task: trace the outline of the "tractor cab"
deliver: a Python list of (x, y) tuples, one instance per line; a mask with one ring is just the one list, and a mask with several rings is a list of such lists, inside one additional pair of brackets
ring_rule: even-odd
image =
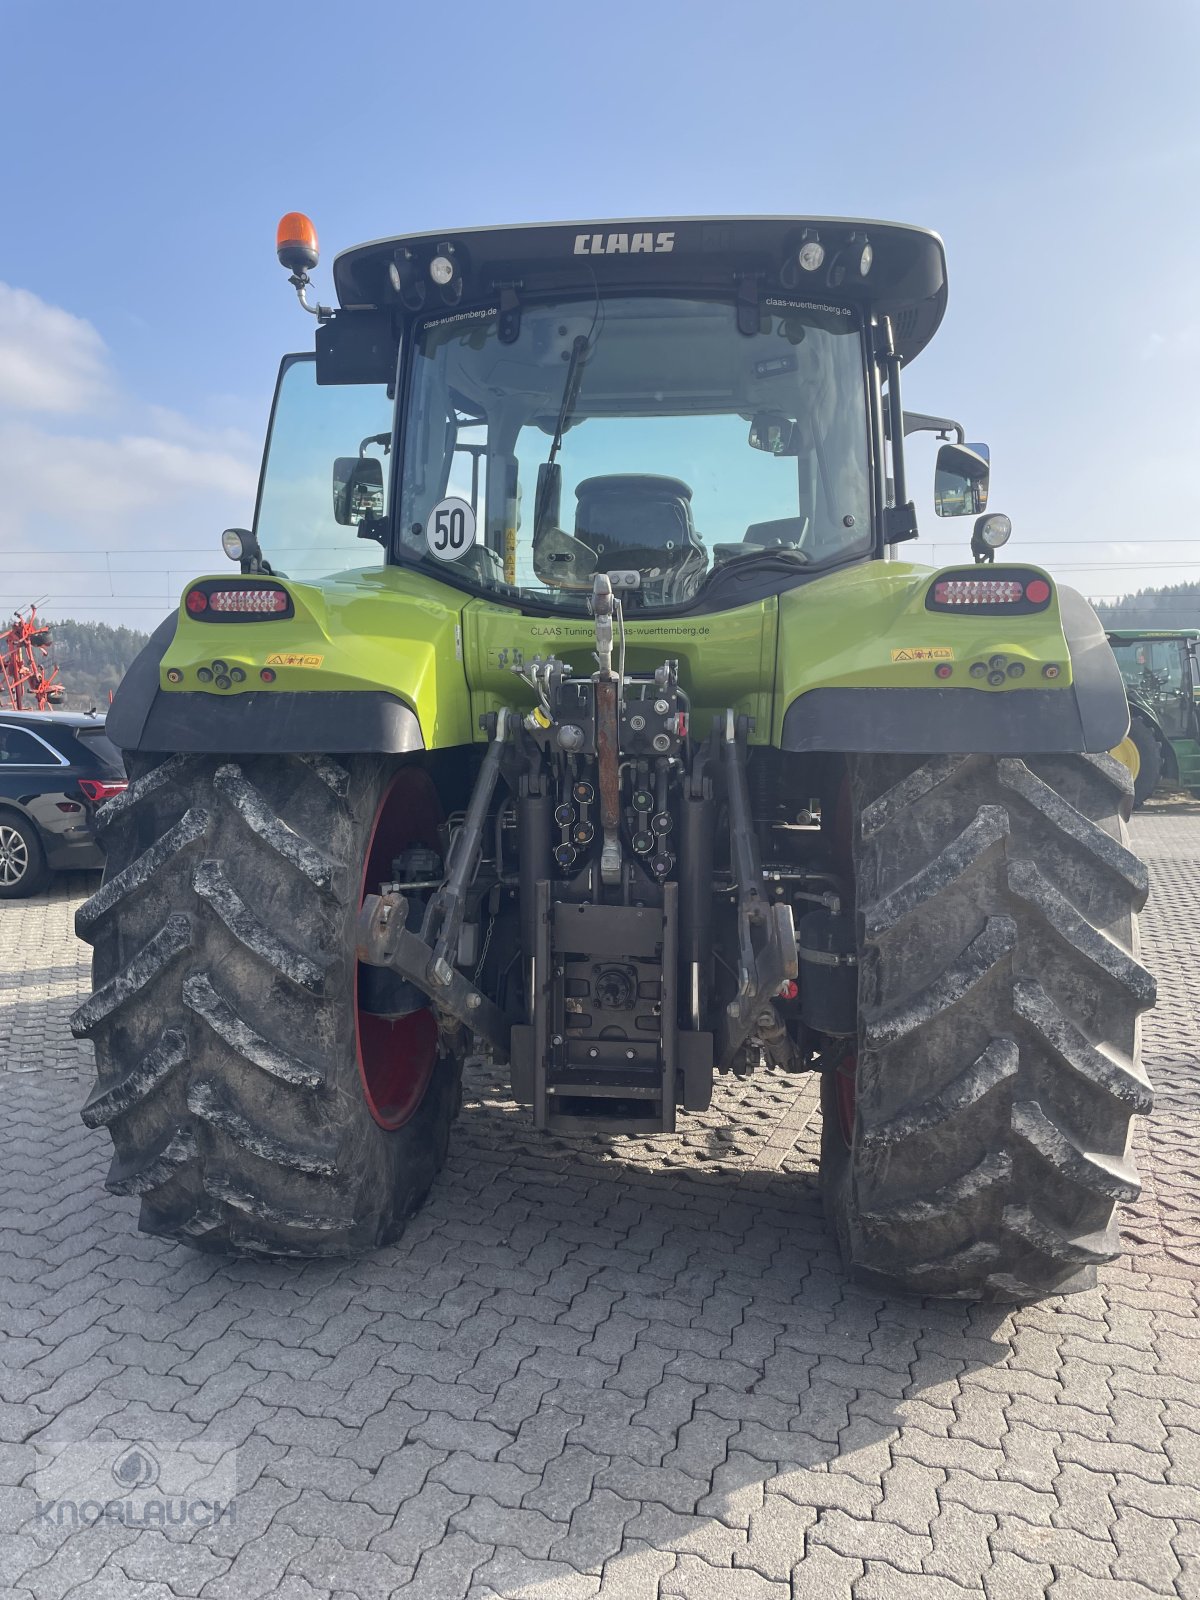
[[(935, 333), (946, 303), (942, 242), (930, 231), (891, 224), (769, 218), (504, 228), (389, 239), (343, 252), (333, 265), (340, 309), (309, 306), (305, 292), (317, 249), (305, 218), (285, 217), (279, 251), (306, 306), (320, 318), (315, 356), (284, 361), (255, 532), (265, 553), (288, 569), (312, 570), (349, 527), (380, 546), (380, 559), (521, 610), (586, 615), (596, 574), (608, 574), (630, 615), (729, 608), (885, 553), (917, 533), (904, 470), (904, 435), (932, 424), (948, 442), (939, 456), (935, 505), (939, 515), (979, 514), (987, 507), (988, 447), (966, 444), (959, 424), (900, 412), (899, 374)], [(310, 477), (317, 428), (333, 468), (333, 497)], [(1007, 533), (983, 541), (978, 526), (972, 550), (991, 552)]]

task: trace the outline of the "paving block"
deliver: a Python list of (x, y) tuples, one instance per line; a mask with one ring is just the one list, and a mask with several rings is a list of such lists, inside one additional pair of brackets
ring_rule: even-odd
[(932, 1540), (928, 1537), (909, 1533), (892, 1522), (880, 1520), (864, 1521), (853, 1518), (840, 1511), (832, 1511), (823, 1515), (808, 1534), (808, 1549), (821, 1545), (827, 1545), (841, 1555), (854, 1557), (862, 1561), (875, 1560), (911, 1573), (921, 1573), (932, 1550)]
[(698, 1556), (684, 1554), (679, 1556), (674, 1567), (661, 1581), (659, 1592), (661, 1596), (679, 1596), (686, 1600), (791, 1600), (790, 1585), (785, 1582), (774, 1582), (753, 1571), (712, 1567)]
[(866, 1572), (864, 1562), (858, 1558), (845, 1556), (826, 1545), (810, 1544), (799, 1562), (793, 1567), (791, 1600), (828, 1600), (852, 1594), (853, 1588)]

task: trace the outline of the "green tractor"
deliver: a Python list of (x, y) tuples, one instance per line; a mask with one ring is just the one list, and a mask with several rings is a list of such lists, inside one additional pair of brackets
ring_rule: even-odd
[(1130, 739), (1138, 757), (1134, 783), (1135, 806), (1142, 806), (1163, 782), (1200, 794), (1200, 677), (1197, 670), (1196, 647), (1200, 629), (1110, 629), (1108, 634), (1125, 686), (1130, 708)]
[[(986, 513), (988, 454), (952, 422), (903, 412), (900, 373), (936, 333), (948, 292), (941, 239), (917, 227), (821, 219), (755, 218), (504, 227), (392, 238), (345, 251), (333, 264), (338, 308), (308, 304), (316, 232), (295, 213), (281, 224), (278, 253), (315, 325), (315, 351), (283, 359), (252, 526), (222, 539), (240, 570), (197, 577), (126, 676), (107, 723), (129, 764), (130, 788), (104, 809), (108, 874), (76, 925), (94, 947), (94, 989), (73, 1022), (96, 1046), (99, 1079), (82, 1116), (113, 1136), (110, 1190), (140, 1197), (142, 1228), (207, 1250), (300, 1257), (361, 1251), (396, 1237), (442, 1167), (467, 1055), (490, 1053), (537, 1128), (561, 1136), (652, 1135), (709, 1106), (715, 1073), (819, 1072), (823, 1112), (821, 1183), (847, 1267), (866, 1281), (934, 1295), (1019, 1300), (1083, 1286), (1118, 1249), (1113, 1208), (1138, 1194), (1129, 1124), (1150, 1105), (1136, 1025), (1155, 989), (1136, 952), (1146, 870), (1126, 845), (1129, 774), (1107, 754), (1128, 729), (1121, 674), (1092, 608), (1037, 566), (994, 563), (1008, 520)], [(935, 507), (975, 516), (972, 562), (933, 571), (897, 553), (918, 531), (905, 471), (905, 434), (940, 432)]]

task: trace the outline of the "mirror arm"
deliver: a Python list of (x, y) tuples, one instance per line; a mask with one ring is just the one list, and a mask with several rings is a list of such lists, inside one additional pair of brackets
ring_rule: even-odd
[(356, 530), (358, 538), (374, 540), (384, 546), (388, 543), (389, 522), (386, 516), (377, 518), (373, 517), (365, 517)]
[(893, 544), (916, 538), (919, 532), (917, 525), (915, 506), (911, 501), (884, 509), (884, 543)]
[(961, 445), (965, 443), (965, 430), (962, 424), (952, 419), (926, 414), (906, 411), (903, 415), (903, 432), (906, 437), (914, 432), (927, 431), (934, 433), (943, 440), (951, 432), (955, 432), (957, 444)]

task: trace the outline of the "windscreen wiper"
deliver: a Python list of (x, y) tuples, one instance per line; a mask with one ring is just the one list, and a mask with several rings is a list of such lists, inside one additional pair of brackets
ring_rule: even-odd
[(554, 433), (547, 461), (539, 468), (537, 502), (535, 508), (533, 535), (536, 540), (541, 531), (547, 514), (553, 505), (557, 507), (560, 497), (558, 492), (561, 482), (561, 470), (557, 466), (556, 458), (561, 446), (564, 433), (571, 420), (581, 384), (583, 360), (589, 345), (589, 337), (579, 334), (573, 343)]

